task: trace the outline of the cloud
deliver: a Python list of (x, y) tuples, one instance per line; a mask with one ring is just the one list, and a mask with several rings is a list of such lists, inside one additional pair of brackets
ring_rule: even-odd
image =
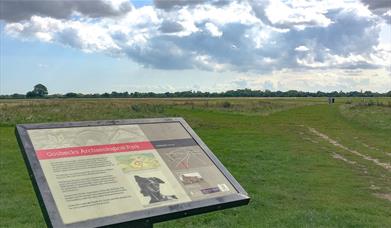
[(288, 28), (295, 27), (301, 29), (310, 26), (322, 27), (326, 27), (332, 23), (331, 19), (326, 16), (325, 13), (326, 12), (323, 8), (317, 7), (317, 5), (296, 6), (293, 2), (290, 4), (286, 4), (280, 1), (271, 1), (265, 9), (264, 9), (267, 17), (271, 24), (277, 27), (284, 28)]
[(200, 4), (202, 4), (206, 1), (204, 0), (169, 0), (171, 1), (165, 0), (154, 0), (154, 3), (155, 7), (159, 9), (170, 10), (176, 7), (190, 6)]
[(316, 27), (326, 27), (332, 23), (332, 20), (325, 15), (325, 14), (330, 6), (325, 6), (323, 2), (305, 1), (300, 1), (261, 0), (257, 1), (250, 1), (250, 4), (254, 13), (264, 24), (283, 29), (290, 28), (302, 29), (313, 26)]
[(300, 45), (302, 46), (299, 46), (294, 49), (295, 51), (304, 52), (309, 51), (309, 50), (306, 46)]
[(37, 68), (42, 68), (42, 69), (50, 67), (46, 64), (39, 63), (37, 66), (39, 67)]
[(391, 7), (391, 2), (388, 0), (375, 0), (377, 1), (369, 0), (362, 0), (362, 2), (369, 6), (370, 9), (390, 9)]
[[(123, 4), (128, 5), (121, 0), (111, 2), (107, 1), (94, 1), (88, 11), (80, 6), (65, 7), (67, 13), (62, 12), (44, 13), (33, 7), (28, 13), (24, 12), (26, 20), (6, 23), (5, 34), (22, 39), (34, 39), (44, 42), (58, 43), (88, 52), (99, 52), (118, 57), (127, 57), (145, 67), (161, 69), (198, 69), (210, 71), (230, 71), (268, 74), (283, 69), (287, 69), (300, 71), (306, 69), (374, 69), (388, 67), (391, 60), (391, 50), (379, 45), (380, 19), (360, 2), (327, 1), (269, 1), (265, 0), (255, 1), (155, 1), (153, 5), (125, 11), (121, 11)], [(106, 4), (107, 11), (94, 9), (95, 4)], [(79, 12), (79, 18), (68, 18), (73, 12)], [(121, 17), (113, 19), (112, 9)]]
[(232, 1), (228, 0), (154, 0), (154, 6), (159, 9), (163, 9), (164, 10), (169, 11), (173, 9), (178, 9), (184, 7), (193, 7), (199, 5), (206, 4), (210, 4), (216, 6), (223, 6), (228, 4)]
[(378, 15), (384, 18), (387, 23), (391, 24), (391, 1), (387, 0), (361, 0), (364, 4), (368, 6), (368, 7), (373, 13)]
[(222, 33), (217, 26), (212, 23), (209, 22), (205, 24), (205, 28), (210, 32), (211, 36), (215, 37), (219, 37), (223, 34)]
[(123, 15), (132, 9), (130, 2), (126, 0), (117, 0), (113, 1), (105, 0), (52, 0), (48, 1), (42, 0), (32, 0), (28, 1), (24, 0), (0, 0), (1, 9), (0, 20), (4, 20), (9, 22), (13, 22), (30, 19), (33, 16), (39, 16), (56, 18), (61, 19), (70, 18), (74, 13), (78, 13), (93, 18)]
[(246, 88), (258, 90), (266, 90), (266, 89), (274, 91), (278, 90), (283, 91), (291, 90), (308, 91), (316, 92), (317, 91), (356, 91), (365, 90), (386, 92), (390, 89), (388, 85), (391, 83), (391, 75), (389, 75), (382, 69), (372, 69), (368, 70), (311, 70), (304, 72), (300, 72), (288, 70), (278, 71), (265, 75), (241, 75), (227, 82), (215, 86), (220, 91), (224, 91), (232, 89), (242, 89)]
[(180, 24), (176, 22), (172, 21), (170, 21), (164, 20), (159, 29), (162, 33), (176, 33), (181, 31), (184, 30), (184, 27)]

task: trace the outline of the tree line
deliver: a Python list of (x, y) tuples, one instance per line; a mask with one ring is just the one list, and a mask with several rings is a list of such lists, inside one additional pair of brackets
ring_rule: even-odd
[(204, 98), (231, 97), (391, 97), (391, 91), (383, 93), (368, 91), (357, 91), (345, 92), (341, 91), (325, 92), (317, 91), (319, 92), (307, 92), (294, 90), (282, 91), (259, 90), (245, 89), (230, 90), (223, 92), (211, 92), (189, 91), (157, 93), (151, 92), (119, 92), (103, 93), (87, 94), (70, 92), (65, 94), (54, 94), (48, 95), (47, 87), (41, 84), (38, 84), (34, 86), (33, 90), (24, 94), (0, 95), (0, 99), (13, 99), (46, 98), (198, 98), (206, 97)]

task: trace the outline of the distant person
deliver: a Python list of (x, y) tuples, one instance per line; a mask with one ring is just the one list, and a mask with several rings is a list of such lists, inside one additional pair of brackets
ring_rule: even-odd
[(335, 102), (335, 98), (333, 97), (328, 97), (328, 104), (331, 104)]

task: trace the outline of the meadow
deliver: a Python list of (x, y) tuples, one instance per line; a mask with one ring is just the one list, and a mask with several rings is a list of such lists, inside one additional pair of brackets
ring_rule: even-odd
[(335, 104), (327, 104), (327, 98), (272, 98), (203, 99), (64, 99), (20, 100), (0, 100), (0, 227), (44, 227), (45, 224), (14, 134), (15, 123), (33, 123), (154, 117), (183, 117), (247, 191), (251, 198), (250, 205), (156, 224), (155, 227), (364, 227), (391, 227), (391, 98), (337, 98)]

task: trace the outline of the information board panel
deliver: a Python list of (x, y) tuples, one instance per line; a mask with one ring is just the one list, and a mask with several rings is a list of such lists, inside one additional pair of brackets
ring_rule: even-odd
[(249, 203), (249, 198), (244, 190), (182, 118), (165, 118), (163, 119), (148, 119), (40, 124), (17, 125), (16, 132), (40, 202), (48, 225), (56, 227), (93, 227), (130, 222), (151, 223)]

